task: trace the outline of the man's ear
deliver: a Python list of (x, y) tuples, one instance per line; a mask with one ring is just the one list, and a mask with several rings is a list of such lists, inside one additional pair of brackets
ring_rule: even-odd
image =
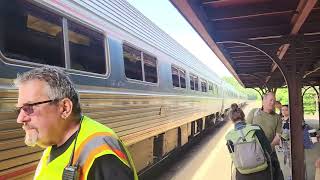
[(65, 98), (60, 101), (61, 107), (61, 116), (63, 119), (67, 119), (71, 114), (72, 113), (73, 105), (72, 101), (68, 98)]

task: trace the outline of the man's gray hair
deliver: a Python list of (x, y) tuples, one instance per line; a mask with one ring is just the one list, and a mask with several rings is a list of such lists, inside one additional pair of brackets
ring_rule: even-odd
[(264, 94), (262, 99), (264, 100), (264, 99), (270, 95), (274, 96), (276, 95), (272, 92), (268, 92)]
[(29, 71), (22, 74), (18, 74), (17, 78), (15, 79), (14, 83), (17, 88), (22, 84), (28, 81), (34, 80), (38, 80), (46, 82), (48, 85), (48, 90), (47, 94), (50, 99), (53, 100), (60, 100), (64, 98), (68, 98), (72, 101), (73, 105), (72, 113), (77, 117), (79, 116), (80, 118), (81, 111), (79, 95), (74, 86), (70, 78), (66, 72), (61, 68), (52, 66), (44, 66), (42, 67), (33, 69)]

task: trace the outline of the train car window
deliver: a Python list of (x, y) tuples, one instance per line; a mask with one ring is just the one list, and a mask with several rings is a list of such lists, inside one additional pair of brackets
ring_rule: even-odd
[(125, 44), (123, 44), (124, 61), (125, 69), (125, 73), (126, 77), (131, 78), (129, 79), (143, 80), (142, 76), (142, 72), (141, 53), (142, 55), (141, 51), (140, 51)]
[(156, 83), (157, 83), (158, 79), (157, 74), (157, 61), (156, 57), (154, 57), (145, 53), (143, 53), (143, 59), (145, 75), (145, 79), (147, 82)]
[(186, 72), (183, 70), (179, 69), (180, 81), (180, 87), (182, 88), (186, 88), (186, 77), (185, 79), (186, 75)]
[(215, 93), (218, 97), (220, 94), (219, 86), (217, 85), (215, 85), (216, 93)]
[(190, 88), (191, 90), (195, 90), (195, 85), (194, 87), (195, 80), (194, 79), (195, 77), (190, 75)]
[(102, 74), (106, 74), (106, 67), (105, 48), (104, 35), (96, 32), (83, 26), (71, 21), (68, 21), (68, 37), (69, 41), (70, 57), (71, 69), (73, 69)]
[(179, 70), (176, 68), (172, 66), (171, 68), (172, 72), (172, 82), (174, 87), (180, 87), (179, 76)]
[(209, 91), (213, 91), (213, 85), (210, 81), (209, 84)]
[(195, 82), (195, 90), (198, 91), (199, 91), (199, 87), (198, 84), (199, 78), (197, 77), (196, 76), (194, 80)]
[(26, 1), (14, 0), (2, 0), (0, 5), (2, 8), (0, 11), (0, 19), (1, 23), (0, 30), (0, 49), (6, 57), (23, 61), (64, 67), (65, 64), (64, 55), (62, 25), (62, 17), (33, 5)]
[(195, 90), (198, 91), (199, 90), (198, 87), (198, 77), (194, 75), (190, 75), (190, 86), (191, 90)]
[[(127, 78), (138, 80), (154, 83), (158, 83), (157, 64), (157, 58), (133, 47), (127, 44), (123, 44), (123, 51), (125, 70), (125, 74)], [(143, 74), (142, 69), (144, 69), (144, 77)]]
[(201, 91), (203, 92), (207, 92), (207, 84), (206, 80), (201, 80)]

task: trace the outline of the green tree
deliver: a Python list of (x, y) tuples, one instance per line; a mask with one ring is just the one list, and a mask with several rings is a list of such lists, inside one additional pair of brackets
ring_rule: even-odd
[(227, 76), (229, 77), (223, 77), (222, 79), (231, 85), (238, 91), (246, 95), (247, 95), (248, 99), (252, 100), (256, 100), (259, 95), (255, 90), (249, 88), (245, 88), (240, 85), (237, 80), (233, 77)]
[[(303, 98), (303, 102), (304, 112), (306, 114), (313, 114), (317, 111), (316, 106), (317, 101), (317, 97), (316, 93), (313, 88), (311, 88), (307, 90)], [(280, 104), (288, 104), (289, 102), (288, 89), (286, 88), (279, 88), (276, 93), (276, 99), (282, 103)], [(302, 89), (302, 94), (304, 90), (305, 89)]]
[[(317, 110), (317, 104), (316, 106), (317, 100), (317, 95), (314, 89), (310, 87), (306, 92), (303, 98), (303, 102), (304, 112), (306, 114), (314, 114)], [(223, 77), (223, 81), (224, 80), (231, 85), (238, 91), (242, 93), (247, 95), (248, 99), (256, 100), (256, 99), (261, 96), (254, 90), (249, 88), (246, 88), (242, 87), (234, 77)], [(289, 104), (288, 88), (278, 88), (276, 94), (276, 99), (282, 103), (280, 104)], [(319, 92), (319, 87), (316, 87), (318, 90)], [(304, 90), (305, 89), (302, 89), (302, 94)]]

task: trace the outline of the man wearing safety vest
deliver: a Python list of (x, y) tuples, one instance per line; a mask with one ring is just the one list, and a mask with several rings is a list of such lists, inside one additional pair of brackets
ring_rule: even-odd
[(26, 133), (25, 142), (28, 146), (33, 146), (37, 145), (41, 147), (46, 148), (39, 163), (35, 174), (34, 179), (56, 180), (57, 179), (106, 179), (137, 180), (138, 178), (132, 159), (129, 153), (121, 141), (111, 129), (81, 114), (81, 109), (79, 100), (79, 96), (67, 74), (62, 70), (56, 67), (46, 66), (34, 69), (17, 77), (15, 84), (19, 91), (17, 107), (17, 122), (21, 124)]

